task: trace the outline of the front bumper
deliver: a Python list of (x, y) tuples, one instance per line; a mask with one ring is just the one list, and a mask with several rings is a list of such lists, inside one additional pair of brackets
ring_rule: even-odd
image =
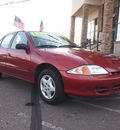
[(98, 96), (111, 95), (109, 94), (119, 93), (120, 91), (120, 74), (102, 75), (96, 75), (92, 76), (86, 75), (81, 75), (67, 74), (67, 73), (63, 71), (59, 72), (61, 73), (63, 79), (65, 92), (70, 94), (82, 96), (92, 96), (90, 97)]

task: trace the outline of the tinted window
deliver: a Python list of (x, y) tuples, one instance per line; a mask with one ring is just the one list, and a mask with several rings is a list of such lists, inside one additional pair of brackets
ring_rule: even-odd
[(10, 33), (12, 34), (8, 34), (7, 37), (6, 35), (1, 44), (2, 49), (3, 48), (8, 48), (10, 42), (14, 34), (15, 33)]
[(17, 35), (16, 35), (11, 47), (12, 49), (16, 49), (16, 45), (21, 43), (24, 44), (22, 43), (26, 44), (27, 44), (27, 38), (24, 32), (18, 32)]

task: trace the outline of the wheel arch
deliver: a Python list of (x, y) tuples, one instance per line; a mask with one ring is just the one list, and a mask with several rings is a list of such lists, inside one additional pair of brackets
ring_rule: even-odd
[(42, 70), (47, 69), (54, 69), (58, 74), (61, 79), (61, 80), (63, 84), (64, 87), (64, 85), (63, 80), (61, 75), (58, 69), (54, 66), (48, 63), (41, 63), (43, 64), (39, 64), (36, 69), (35, 72), (35, 77), (34, 75), (35, 81), (35, 83), (37, 83), (37, 79), (39, 75), (42, 71)]

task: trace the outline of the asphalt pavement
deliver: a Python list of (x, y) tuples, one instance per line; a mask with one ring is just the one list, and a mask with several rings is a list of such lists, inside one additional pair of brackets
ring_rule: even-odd
[(37, 92), (37, 90), (34, 84), (6, 75), (3, 75), (2, 79), (0, 79), (0, 130), (120, 130), (120, 94), (116, 94), (114, 95), (97, 98), (85, 98), (81, 97), (75, 98), (71, 97), (67, 97), (63, 103), (56, 105), (49, 105), (42, 101)]

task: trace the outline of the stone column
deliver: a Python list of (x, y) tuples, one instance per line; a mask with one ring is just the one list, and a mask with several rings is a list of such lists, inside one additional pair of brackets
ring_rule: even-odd
[(98, 20), (98, 31), (102, 31), (103, 23), (103, 15), (104, 5), (102, 3), (100, 7), (99, 7)]
[[(99, 8), (98, 17), (98, 25), (97, 38), (97, 45), (99, 45), (99, 42), (102, 42), (100, 41), (99, 40), (99, 32), (102, 32), (103, 24), (103, 15), (104, 5), (102, 3)], [(99, 46), (97, 46), (97, 51), (99, 47)]]
[(71, 16), (71, 22), (70, 35), (70, 40), (74, 42), (74, 38), (75, 30), (75, 16)]
[(84, 4), (83, 6), (82, 13), (82, 26), (81, 39), (81, 43), (82, 47), (86, 48), (84, 47), (86, 47), (87, 39), (87, 32), (88, 20), (89, 6), (88, 4)]
[(112, 32), (113, 20), (114, 6), (114, 0), (105, 0), (104, 11), (103, 27), (102, 40), (101, 52), (108, 53), (112, 52), (111, 51), (111, 47), (112, 37)]

